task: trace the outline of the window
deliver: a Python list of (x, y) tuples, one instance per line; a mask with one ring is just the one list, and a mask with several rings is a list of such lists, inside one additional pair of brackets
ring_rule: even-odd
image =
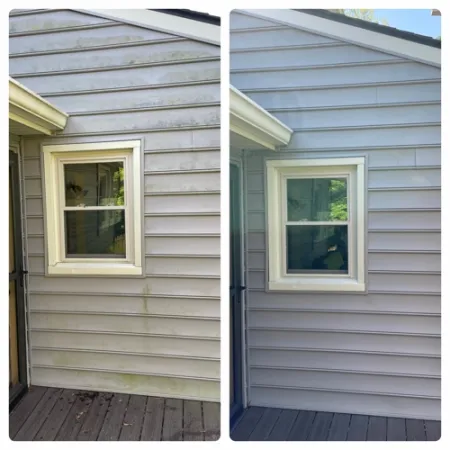
[(44, 160), (47, 255), (47, 274), (88, 275), (142, 275), (141, 226), (142, 221), (141, 208), (141, 162), (140, 141), (129, 141), (89, 144), (49, 145), (43, 147)]
[(365, 158), (279, 160), (267, 161), (268, 219), (268, 248), (269, 274), (268, 289), (276, 291), (365, 291)]

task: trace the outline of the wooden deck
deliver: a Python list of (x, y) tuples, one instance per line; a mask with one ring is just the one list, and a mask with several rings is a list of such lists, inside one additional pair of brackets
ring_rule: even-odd
[(65, 389), (38, 387), (31, 387), (10, 414), (10, 438), (15, 441), (70, 441), (74, 440), (97, 441), (188, 441), (218, 440), (220, 434), (220, 410), (219, 403), (204, 402), (133, 395), (79, 391)]
[(441, 421), (434, 421), (381, 417), (322, 412), (304, 411), (257, 407), (250, 407), (244, 411), (231, 433), (231, 439), (235, 441), (374, 441), (436, 441), (440, 439), (441, 433)]

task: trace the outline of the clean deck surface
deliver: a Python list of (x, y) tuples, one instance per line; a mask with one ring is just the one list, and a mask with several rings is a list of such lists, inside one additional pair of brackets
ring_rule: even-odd
[(151, 397), (135, 395), (91, 392), (33, 386), (24, 396), (10, 414), (10, 439), (17, 441), (52, 441), (57, 440), (66, 441), (70, 440), (105, 441), (148, 441), (217, 440), (220, 435), (220, 408), (218, 403)]
[(437, 441), (441, 435), (441, 423), (437, 421), (380, 417), (323, 412), (305, 411), (257, 407), (248, 407), (238, 421), (231, 434), (231, 438), (236, 441), (259, 441), (263, 440), (274, 441), (410, 441)]

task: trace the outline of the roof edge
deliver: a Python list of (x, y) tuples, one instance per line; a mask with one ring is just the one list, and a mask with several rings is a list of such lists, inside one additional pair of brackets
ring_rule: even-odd
[(78, 9), (76, 11), (130, 24), (141, 27), (164, 32), (215, 45), (220, 46), (220, 26), (214, 25), (203, 21), (195, 20), (168, 13), (145, 9), (94, 9), (90, 10)]
[(275, 22), (314, 33), (319, 34), (346, 42), (380, 51), (436, 67), (441, 67), (441, 49), (398, 37), (371, 30), (328, 18), (320, 17), (319, 16), (297, 10), (279, 10), (256, 9), (250, 10), (241, 10), (248, 15)]

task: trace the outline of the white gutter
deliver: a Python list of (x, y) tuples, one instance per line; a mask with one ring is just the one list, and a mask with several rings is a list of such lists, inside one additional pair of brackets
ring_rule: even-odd
[(64, 129), (69, 116), (45, 100), (41, 97), (10, 77), (9, 80), (9, 119), (28, 128), (47, 135), (51, 135)]
[(276, 150), (280, 147), (285, 146), (289, 143), (293, 130), (291, 129), (233, 86), (230, 86), (230, 131), (272, 150)]

